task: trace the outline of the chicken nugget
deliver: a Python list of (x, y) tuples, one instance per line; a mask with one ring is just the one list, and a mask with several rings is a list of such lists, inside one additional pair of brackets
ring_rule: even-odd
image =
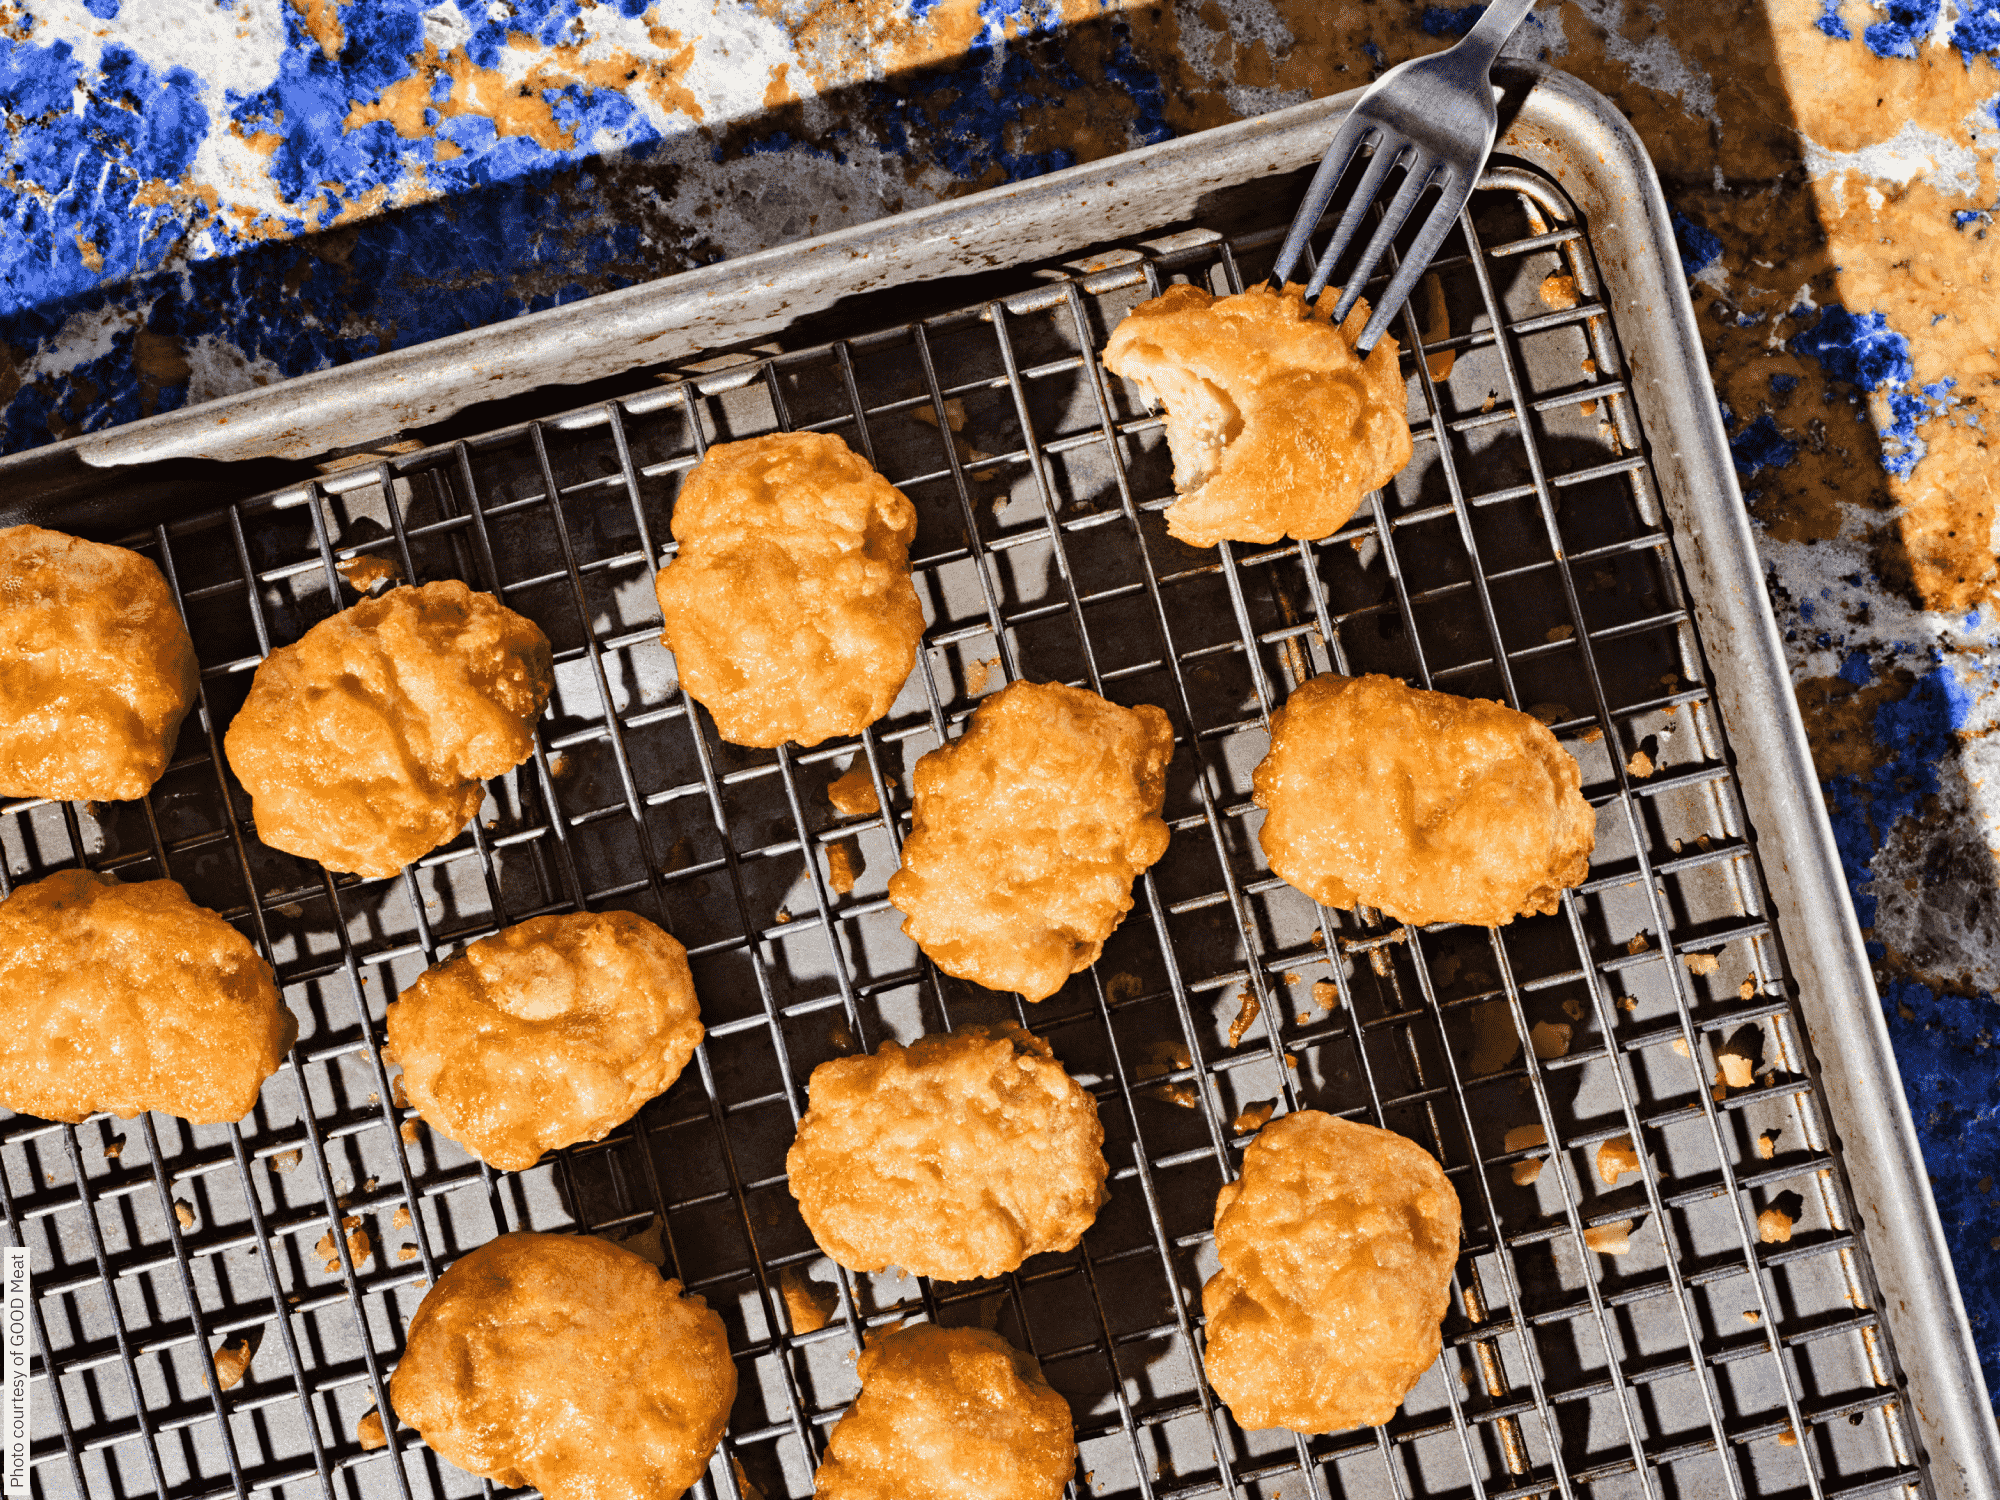
[(679, 553), (654, 579), (667, 647), (674, 653), (684, 688), (711, 713), (722, 739), (745, 746), (814, 745), (830, 737), (855, 734), (886, 713), (912, 669), (924, 619), (909, 573), (907, 549), (916, 532), (916, 512), (908, 499), (835, 435), (777, 433), (712, 447), (683, 483), (671, 517)]
[(991, 1331), (924, 1324), (903, 1327), (875, 1337), (858, 1358), (861, 1392), (832, 1431), (815, 1482), (815, 1500), (1056, 1500), (1074, 1473), (1076, 1456), (1072, 1415), (1066, 1401), (1048, 1385), (1036, 1361)]
[(599, 1140), (673, 1083), (704, 1034), (684, 949), (674, 938), (635, 913), (614, 911), (537, 917), (471, 944), (456, 956), (425, 971), (387, 1010), (387, 1049), (402, 1066), (407, 1099), (427, 1123), (494, 1167), (525, 1171), (546, 1151), (579, 1141)]
[(1074, 1248), (1107, 1198), (1103, 1135), (1093, 1096), (1065, 1073), (1047, 1042), (1009, 1021), (920, 1038), (908, 1048), (890, 1040), (875, 1054), (831, 1060), (814, 1069), (809, 1085), (809, 1107), (786, 1158), (790, 1188), (820, 1249), (849, 1270), (872, 1272), (893, 1264), (915, 1274), (956, 1281), (999, 1275), (1018, 1267), (1029, 1255)]
[(1208, 1379), (1244, 1429), (1282, 1427), (1303, 1433), (1328, 1433), (1385, 1422), (1441, 1352), (1440, 1328), (1460, 1235), (1460, 1202), (1435, 1158), (1402, 1136), (1312, 1110), (1286, 1115), (1262, 1129), (1246, 1151), (1242, 1177), (1221, 1188), (1213, 1227), (1220, 1269), (1203, 1287)]
[(1328, 537), (1352, 516), (1366, 492), (1381, 487), (1408, 463), (1413, 452), (1395, 340), (1385, 335), (1364, 359), (1352, 348), (1370, 314), (1362, 301), (1338, 329), (1329, 320), (1337, 293), (1330, 290), (1309, 308), (1295, 286), (1281, 293), (1263, 286), (1218, 299), (1194, 285), (1177, 285), (1132, 310), (1113, 332), (1102, 354), (1105, 368), (1133, 382), (1149, 402), (1162, 400), (1179, 500), (1165, 512), (1170, 535), (1197, 547), (1225, 540), (1269, 543), (1288, 536), (1310, 540)]
[(1164, 855), (1170, 833), (1160, 814), (1174, 735), (1164, 711), (1148, 704), (1130, 710), (1068, 685), (1017, 682), (981, 702), (963, 736), (923, 756), (914, 769), (912, 827), (887, 896), (907, 917), (903, 929), (942, 970), (994, 990), (1018, 992), (1031, 1002), (1044, 1000), (1100, 956), (1105, 941), (1131, 908), (1133, 879)]
[(21, 1113), (74, 1124), (103, 1109), (126, 1119), (152, 1109), (198, 1123), (235, 1122), (251, 1112), (264, 1080), (277, 1070), (297, 1036), (297, 1021), (281, 1001), (270, 967), (231, 923), (190, 901), (181, 885), (166, 879), (130, 884), (75, 868), (17, 888), (0, 906), (0, 1105)]
[(134, 552), (27, 525), (0, 529), (0, 796), (113, 801), (141, 798), (162, 774), (174, 748), (182, 720), (196, 698), (200, 671), (190, 638), (158, 566)]
[(502, 1235), (454, 1263), (424, 1298), (409, 1326), (406, 1351), (390, 1382), (394, 1411), (435, 1451), (464, 1470), (508, 1487), (534, 1486), (551, 1500), (676, 1500), (702, 1476), (722, 1434), (736, 1393), (737, 1377), (722, 1318), (636, 1254), (595, 1237), (518, 1232)]
[(293, 645), (275, 650), (257, 669), (249, 696), (227, 731), (224, 748), (231, 767), (250, 794), (257, 833), (264, 843), (342, 872), (384, 877), (457, 836), (477, 811), (485, 792), (480, 783), (520, 765), (533, 751), (533, 730), (554, 685), (550, 644), (538, 627), (494, 598), (452, 580), (391, 590), (322, 621)]
[(1584, 879), (1595, 842), (1595, 813), (1580, 793), (1581, 769), (1541, 722), (1501, 704), (1411, 688), (1384, 675), (1317, 677), (1302, 684), (1272, 718), (1272, 748), (1254, 772), (1254, 801), (1268, 812), (1259, 840), (1274, 872), (1326, 907), (1372, 906), (1405, 923), (1457, 922), (1485, 926), (1506, 925), (1517, 915), (1555, 912), (1562, 891)]

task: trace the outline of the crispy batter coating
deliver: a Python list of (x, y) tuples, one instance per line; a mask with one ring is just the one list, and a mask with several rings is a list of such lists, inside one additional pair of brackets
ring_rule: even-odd
[(526, 1170), (546, 1151), (579, 1141), (599, 1140), (673, 1083), (704, 1034), (684, 949), (678, 941), (635, 913), (614, 912), (540, 916), (479, 941), (420, 976), (387, 1010), (388, 1047), (402, 1067), (407, 1096), (424, 1121), (486, 1162), (503, 1170)]
[(1065, 1073), (1046, 1042), (1009, 1021), (920, 1038), (908, 1048), (887, 1041), (876, 1054), (836, 1059), (816, 1067), (809, 1082), (809, 1107), (786, 1158), (791, 1189), (819, 1247), (844, 1267), (869, 1273), (891, 1265), (945, 1281), (1003, 1275), (1034, 1254), (1074, 1248), (1106, 1199), (1103, 1134), (1093, 1097)]
[(1269, 811), (1259, 839), (1274, 872), (1316, 901), (1331, 907), (1373, 906), (1406, 923), (1456, 922), (1497, 927), (1519, 915), (1555, 912), (1561, 891), (1584, 879), (1595, 840), (1595, 813), (1580, 793), (1580, 767), (1538, 720), (1494, 702), (1410, 688), (1391, 678), (1373, 674), (1355, 679), (1322, 675), (1303, 684), (1272, 719), (1272, 749), (1254, 773), (1254, 800)]
[(639, 1256), (596, 1237), (519, 1232), (502, 1235), (454, 1263), (428, 1293), (410, 1323), (406, 1351), (391, 1380), (395, 1413), (448, 1461), (503, 1486), (536, 1486), (551, 1500), (674, 1500), (703, 1475), (735, 1400), (737, 1377), (721, 1317)]
[(781, 433), (713, 446), (683, 484), (671, 519), (679, 553), (654, 579), (668, 648), (673, 651), (686, 692), (709, 710), (723, 739), (746, 746), (771, 747), (792, 740), (804, 745), (858, 732), (886, 713), (912, 669), (924, 622), (906, 557), (917, 526), (914, 506), (838, 437), (825, 434)]
[(825, 1458), (815, 1476), (815, 1500), (1056, 1500), (1075, 1471), (1073, 1420), (1067, 1402), (1048, 1385), (1036, 1361), (991, 1331), (924, 1324), (899, 1328), (870, 1341), (857, 1363), (862, 1390), (830, 1434)]
[(127, 884), (85, 870), (67, 870), (18, 888), (0, 906), (0, 1104), (18, 1112), (73, 1124), (102, 1109), (127, 1119), (151, 1109), (203, 1124), (239, 1120), (251, 1111), (263, 1081), (276, 1071), (297, 1036), (297, 1022), (281, 1001), (271, 969), (233, 925), (189, 900), (181, 886), (169, 879)]
[(228, 729), (224, 747), (232, 769), (251, 795), (257, 834), (266, 844), (319, 862), (334, 871), (386, 877), (459, 834), (483, 798), (482, 780), (504, 774), (532, 754), (533, 730), (553, 687), (551, 647), (538, 627), (497, 600), (455, 580), (389, 590), (317, 624), (296, 644), (273, 651), (257, 670), (250, 694)]
[(1132, 880), (1164, 854), (1170, 835), (1160, 813), (1174, 736), (1164, 711), (1151, 705), (1124, 709), (1089, 692), (1061, 685), (1017, 682), (980, 703), (963, 737), (921, 757), (913, 773), (913, 824), (887, 895), (906, 916), (904, 930), (938, 966), (953, 975), (1039, 1003), (1093, 962), (1132, 904)]
[(1219, 299), (1195, 286), (1177, 285), (1133, 310), (1113, 332), (1103, 354), (1104, 367), (1132, 381), (1149, 400), (1162, 400), (1180, 500), (1165, 513), (1170, 534), (1195, 546), (1211, 546), (1226, 539), (1259, 543), (1328, 537), (1353, 515), (1365, 493), (1383, 485), (1408, 463), (1413, 453), (1395, 339), (1384, 336), (1364, 361), (1352, 351), (1370, 313), (1361, 301), (1338, 330), (1329, 322), (1335, 294), (1329, 291), (1310, 309), (1296, 287), (1280, 293), (1263, 286)]
[(1203, 1286), (1208, 1378), (1242, 1428), (1327, 1433), (1386, 1422), (1441, 1351), (1440, 1331), (1461, 1230), (1459, 1201), (1438, 1163), (1415, 1143), (1392, 1133), (1311, 1110), (1284, 1116), (1263, 1129), (1247, 1149), (1241, 1179), (1222, 1188), (1215, 1209), (1215, 1242), (1221, 1269)]
[(113, 801), (141, 798), (165, 770), (186, 712), (195, 700), (199, 677), (197, 657), (166, 582), (154, 562), (133, 552), (26, 525), (0, 529), (0, 796)]

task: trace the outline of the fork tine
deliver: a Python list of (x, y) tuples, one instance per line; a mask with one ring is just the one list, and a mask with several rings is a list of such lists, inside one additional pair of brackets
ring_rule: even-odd
[(1462, 210), (1470, 194), (1470, 180), (1453, 171), (1448, 164), (1440, 164), (1439, 173), (1442, 192), (1374, 308), (1355, 349), (1361, 355), (1369, 353), (1411, 295), (1419, 278), (1424, 274)]
[[(1388, 206), (1353, 270), (1347, 278), (1331, 319), (1336, 327), (1343, 321), (1360, 296), (1365, 283), (1372, 277), (1390, 242), (1405, 223), (1439, 163), (1417, 151), (1397, 192)], [(1322, 279), (1332, 273), (1333, 256), (1323, 260), (1315, 279)]]
[(1371, 139), (1379, 136), (1380, 128), (1350, 112), (1323, 157), (1305, 196), (1292, 222), (1271, 273), (1272, 282), (1282, 289), (1305, 249), (1313, 229), (1324, 212), (1342, 176)]
[(1351, 243), (1369, 207), (1395, 163), (1403, 153), (1411, 148), (1407, 141), (1391, 137), (1384, 131), (1366, 168), (1317, 262), (1305, 294), (1308, 301), (1314, 300), (1324, 288), (1335, 265)]

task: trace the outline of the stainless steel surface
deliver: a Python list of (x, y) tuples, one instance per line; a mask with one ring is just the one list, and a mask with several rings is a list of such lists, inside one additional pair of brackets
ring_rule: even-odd
[[(1318, 227), (1352, 171), (1356, 174), (1306, 285), (1306, 297), (1316, 299), (1339, 267), (1344, 284), (1330, 317), (1341, 325), (1423, 200), (1425, 213), (1385, 286), (1376, 290), (1374, 307), (1354, 347), (1368, 353), (1391, 327), (1461, 213), (1491, 154), (1499, 120), (1490, 73), (1503, 45), (1532, 8), (1532, 0), (1494, 0), (1456, 46), (1397, 64), (1365, 89), (1342, 120), (1282, 243), (1271, 277), (1280, 286), (1290, 281)], [(1365, 225), (1371, 226), (1367, 243), (1350, 264), (1346, 258)], [(1401, 171), (1393, 197), (1381, 203), (1396, 171)]]
[[(1497, 171), (1437, 265), (1447, 313), (1408, 370), (1418, 458), (1382, 498), (1326, 543), (1194, 552), (1164, 536), (1169, 471), (1158, 425), (1090, 357), (1121, 313), (1170, 277), (1227, 288), (1260, 278), (1279, 237), (1271, 175), (1308, 167), (1339, 106), (1314, 106), (973, 201), (480, 334), (387, 373), (365, 366), (244, 399), (231, 421), (301, 454), (384, 439), (413, 369), (439, 375), (426, 410), (466, 405), (479, 370), (534, 384), (554, 347), (591, 375), (781, 327), (786, 286), (848, 324), (792, 323), (782, 353), (697, 361), (632, 396), (254, 496), (219, 469), (202, 513), (163, 499), (132, 540), (168, 564), (204, 662), (204, 708), (151, 799), (110, 810), (21, 804), (0, 815), (9, 885), (79, 859), (141, 879), (165, 869), (271, 949), (303, 1027), (298, 1052), (242, 1127), (0, 1121), (0, 1211), (38, 1270), (36, 1487), (43, 1493), (474, 1494), (481, 1487), (392, 1426), (389, 1451), (363, 1452), (355, 1423), (380, 1397), (423, 1283), (502, 1227), (581, 1225), (622, 1236), (660, 1220), (669, 1261), (729, 1322), (744, 1389), (709, 1494), (808, 1494), (812, 1455), (849, 1397), (858, 1331), (909, 1315), (988, 1321), (1035, 1350), (1076, 1411), (1092, 1493), (1372, 1495), (1993, 1493), (1994, 1432), (1784, 677), (1651, 172), (1615, 112), (1559, 75), (1527, 90)], [(561, 678), (536, 760), (502, 782), (470, 835), (392, 881), (340, 881), (258, 846), (214, 748), (261, 654), (346, 602), (338, 564), (362, 551), (501, 591), (552, 635)], [(1553, 719), (1603, 813), (1593, 875), (1556, 916), (1487, 931), (1401, 929), (1315, 908), (1265, 870), (1246, 793), (1270, 711), (1304, 674), (1369, 668), (1520, 703)], [(1386, 1430), (1305, 1441), (1236, 1431), (1197, 1377), (1209, 1210), (1244, 1143), (1232, 1120), (1260, 1099), (1385, 1122), (1440, 1154), (1467, 1210), (1444, 1356)], [(678, 484), (705, 442), (782, 426), (842, 432), (913, 497), (928, 643), (904, 699), (861, 741), (772, 753), (726, 747), (678, 695), (649, 592)], [(939, 977), (918, 959), (881, 894), (904, 823), (909, 766), (1002, 680), (1060, 677), (1168, 708), (1180, 736), (1167, 810), (1176, 836), (1097, 970), (1032, 1010)], [(838, 1274), (813, 1248), (783, 1186), (782, 1159), (810, 1067), (831, 1055), (998, 1012), (1025, 1018), (1101, 1100), (1114, 1196), (1080, 1250), (968, 1287)], [(435, 956), (502, 923), (584, 902), (657, 915), (690, 946), (711, 1035), (686, 1077), (627, 1129), (522, 1174), (492, 1174), (405, 1118), (379, 1053), (384, 1001)], [(841, 299), (961, 267), (1064, 254), (1079, 220), (1133, 241), (1060, 274), (1024, 270), (972, 307), (908, 323)], [(98, 457), (199, 449), (203, 408), (99, 438)], [(822, 788), (860, 756), (892, 816), (838, 820)], [(261, 1339), (243, 1385), (205, 1390), (206, 1351), (243, 1330)], [(785, 1283), (804, 1273), (838, 1298), (833, 1322), (811, 1333), (790, 1321)], [(62, 519), (85, 531), (146, 479), (114, 469)], [(852, 892), (834, 889), (826, 850), (851, 839), (866, 865)], [(1757, 1057), (1751, 1086), (1711, 1092), (1730, 1042)], [(1600, 1148), (1631, 1135), (1643, 1170), (1605, 1183)], [(1631, 1220), (1629, 1254), (1594, 1254), (1581, 1236)], [(365, 1259), (332, 1227), (350, 1215), (369, 1236)], [(1795, 1220), (1789, 1241), (1763, 1238), (1769, 1208)], [(31, 455), (0, 474), (47, 478)]]

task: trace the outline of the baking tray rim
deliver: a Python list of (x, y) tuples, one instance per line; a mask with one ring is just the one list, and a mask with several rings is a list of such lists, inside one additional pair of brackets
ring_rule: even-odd
[[(2000, 1500), (2000, 1438), (1825, 808), (1768, 599), (1659, 181), (1637, 133), (1611, 101), (1574, 77), (1536, 64), (1503, 65), (1511, 117), (1496, 150), (1542, 170), (1572, 198), (1588, 229), (1652, 458), (1763, 863), (1781, 933), (1813, 935), (1786, 948), (1877, 1281), (1939, 1496)], [(1312, 165), (1359, 89), (1045, 176), (957, 199), (0, 459), (0, 493), (54, 488), (56, 505), (74, 511), (136, 477), (135, 466), (175, 459), (306, 459), (436, 423), (473, 404), (549, 389), (547, 369), (581, 382), (783, 333), (843, 299), (923, 277), (962, 275), (1076, 256), (1075, 223), (1090, 222), (1098, 243), (1149, 235), (1186, 220), (1201, 195)]]

